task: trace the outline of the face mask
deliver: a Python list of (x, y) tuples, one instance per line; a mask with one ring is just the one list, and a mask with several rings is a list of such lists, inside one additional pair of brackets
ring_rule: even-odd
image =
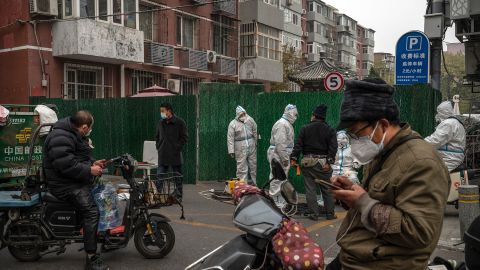
[(93, 129), (90, 129), (85, 136), (85, 137), (89, 137), (91, 134)]
[(247, 118), (247, 117), (248, 116), (244, 115), (240, 117), (239, 116), (239, 120), (242, 122), (245, 122)]
[(163, 113), (162, 111), (161, 115), (161, 119), (166, 119), (167, 118), (166, 113)]
[(372, 140), (372, 138), (378, 126), (378, 121), (372, 133), (368, 136), (361, 137), (357, 140), (351, 139), (351, 152), (354, 157), (358, 161), (360, 165), (364, 165), (369, 163), (383, 150), (384, 146), (384, 140), (386, 136), (386, 133), (384, 134), (382, 139), (379, 144), (375, 144)]

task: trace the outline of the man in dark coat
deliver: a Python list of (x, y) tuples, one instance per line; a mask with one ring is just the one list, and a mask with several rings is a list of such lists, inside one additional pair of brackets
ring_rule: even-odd
[[(322, 104), (313, 111), (310, 123), (302, 127), (296, 142), (291, 157), (292, 165), (296, 165), (297, 161), (302, 153), (301, 169), (304, 176), (304, 181), (306, 192), (307, 205), (311, 212), (310, 219), (317, 220), (320, 214), (320, 210), (317, 201), (317, 188), (316, 179), (330, 181), (333, 172), (331, 165), (335, 163), (335, 159), (338, 146), (337, 141), (336, 131), (325, 122), (327, 107)], [(320, 185), (321, 192), (325, 202), (326, 214), (326, 218), (329, 220), (335, 219), (333, 198), (327, 187)]]
[(182, 169), (183, 159), (182, 150), (187, 141), (188, 135), (185, 121), (174, 114), (171, 104), (167, 103), (163, 103), (160, 107), (161, 117), (162, 118), (158, 125), (156, 135), (156, 147), (158, 151), (158, 168), (157, 172), (159, 181), (158, 189), (163, 189), (162, 177), (171, 170), (173, 172), (182, 175), (182, 177), (177, 177), (175, 193), (180, 202), (183, 196)]
[(91, 148), (88, 142), (88, 137), (92, 130), (93, 122), (93, 117), (88, 111), (79, 111), (75, 115), (60, 120), (54, 125), (52, 130), (47, 137), (44, 144), (44, 151), (43, 166), (49, 190), (54, 196), (75, 206), (82, 216), (84, 233), (84, 247), (87, 254), (85, 269), (100, 270), (109, 269), (103, 262), (102, 258), (96, 253), (97, 249), (97, 241), (96, 237), (99, 218), (99, 210), (91, 194), (91, 187), (95, 176), (100, 176), (106, 164), (105, 160), (101, 160), (95, 161), (91, 154)]

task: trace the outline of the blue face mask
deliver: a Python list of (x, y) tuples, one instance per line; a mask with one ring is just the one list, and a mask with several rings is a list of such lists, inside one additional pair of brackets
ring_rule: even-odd
[(161, 113), (161, 120), (167, 119), (166, 113)]

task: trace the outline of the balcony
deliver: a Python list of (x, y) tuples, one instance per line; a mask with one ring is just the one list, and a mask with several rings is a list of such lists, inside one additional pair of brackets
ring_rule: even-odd
[(247, 0), (239, 3), (239, 19), (243, 22), (250, 22), (255, 21), (280, 30), (283, 30), (284, 26), (284, 12), (278, 8), (274, 6), (267, 4), (262, 0)]
[(370, 53), (364, 53), (363, 56), (363, 61), (368, 61), (373, 63), (374, 61), (374, 55), (373, 53), (369, 54)]
[(330, 24), (330, 20), (329, 20), (324, 16), (323, 15), (318, 13), (314, 11), (309, 11), (307, 14), (307, 20), (310, 21), (315, 21), (319, 22), (323, 24)]
[(82, 19), (71, 21), (62, 21), (54, 23), (52, 31), (53, 41), (53, 56), (82, 60), (116, 64), (136, 62), (144, 62), (144, 36), (142, 31), (130, 28), (89, 19)]
[(355, 47), (353, 47), (346, 45), (342, 43), (339, 43), (338, 46), (338, 51), (345, 51), (354, 55), (356, 55), (356, 51)]
[(307, 42), (316, 42), (322, 44), (328, 44), (330, 43), (328, 38), (321, 34), (319, 34), (315, 32), (309, 32), (308, 39), (307, 37)]
[(242, 60), (240, 67), (239, 74), (241, 80), (255, 82), (283, 82), (283, 65), (281, 61), (277, 61), (258, 57), (256, 58), (246, 59)]
[(226, 13), (230, 15), (235, 15), (237, 14), (236, 5), (236, 1), (232, 0), (228, 1), (224, 1), (214, 2), (213, 7), (214, 12), (219, 13)]
[(375, 42), (373, 38), (364, 38), (363, 43), (365, 45), (369, 45), (367, 46), (373, 47), (375, 46)]

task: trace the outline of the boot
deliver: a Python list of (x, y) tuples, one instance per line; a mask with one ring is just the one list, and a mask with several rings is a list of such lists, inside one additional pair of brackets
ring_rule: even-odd
[(109, 268), (104, 262), (102, 258), (99, 254), (96, 254), (91, 257), (90, 258), (87, 254), (86, 259), (85, 270), (109, 270)]

